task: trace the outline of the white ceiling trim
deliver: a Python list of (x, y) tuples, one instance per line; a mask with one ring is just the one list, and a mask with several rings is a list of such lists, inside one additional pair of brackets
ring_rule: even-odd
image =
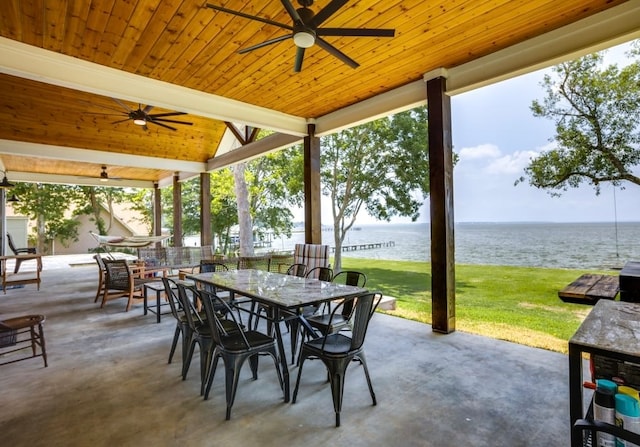
[(316, 130), (316, 136), (321, 136), (337, 132), (343, 129), (351, 127), (396, 113), (414, 108), (420, 105), (426, 105), (426, 86), (424, 80), (419, 80), (360, 102), (350, 106), (325, 115), (315, 120)]
[(206, 172), (206, 163), (151, 157), (99, 151), (83, 148), (71, 148), (67, 147), (0, 139), (0, 154), (42, 158), (109, 165), (150, 169), (196, 172)]
[(200, 116), (223, 121), (242, 122), (255, 127), (270, 129), (302, 136), (306, 133), (306, 119), (206, 93), (89, 62), (5, 38), (0, 36), (0, 72), (33, 80), (92, 93), (185, 112)]
[(302, 142), (303, 140), (299, 137), (292, 135), (277, 133), (229, 151), (222, 155), (217, 155), (208, 161), (207, 170), (211, 171), (233, 165), (239, 162), (249, 160), (264, 155), (269, 152), (286, 148)]
[(125, 179), (111, 179), (106, 182), (102, 181), (98, 178), (62, 175), (48, 174), (25, 172), (10, 172), (8, 176), (12, 182), (37, 183), (76, 185), (110, 187), (154, 188), (154, 182), (150, 181), (146, 181)]

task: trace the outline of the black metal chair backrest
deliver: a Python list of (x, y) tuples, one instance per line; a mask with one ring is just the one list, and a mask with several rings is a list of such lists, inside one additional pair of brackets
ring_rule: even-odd
[(305, 264), (301, 264), (297, 263), (298, 264), (292, 264), (288, 269), (286, 273), (287, 275), (300, 277), (304, 277), (305, 275), (307, 266)]
[(315, 278), (324, 281), (330, 282), (333, 277), (333, 270), (328, 267), (315, 267), (305, 274), (307, 278)]
[[(343, 307), (346, 303), (351, 303), (353, 307), (353, 312), (350, 351), (359, 350), (364, 343), (366, 334), (370, 320), (374, 313), (379, 303), (382, 298), (382, 294), (378, 292), (370, 292), (351, 298), (346, 299), (333, 310), (330, 317), (329, 326), (331, 326), (333, 320), (336, 315), (342, 315)], [(322, 345), (322, 351), (324, 351), (327, 342), (332, 336), (326, 336)]]
[(216, 261), (208, 260), (200, 260), (200, 272), (203, 273), (212, 272), (229, 271), (228, 266), (222, 263)]
[[(342, 284), (363, 288), (366, 284), (367, 278), (365, 274), (361, 272), (344, 270), (340, 272), (333, 277), (332, 282)], [(353, 307), (353, 301), (344, 304), (342, 315), (346, 320), (350, 319), (352, 313)]]
[(367, 277), (364, 273), (357, 271), (347, 270), (343, 270), (335, 275), (332, 280), (332, 282), (342, 284), (359, 287), (365, 287), (367, 281)]
[(120, 290), (129, 290), (133, 281), (130, 269), (126, 260), (112, 260), (106, 259), (103, 260), (106, 272), (105, 282), (105, 286), (107, 289)]
[(182, 316), (184, 315), (184, 309), (180, 300), (177, 294), (177, 284), (175, 280), (166, 277), (162, 277), (162, 280), (167, 298), (172, 314), (176, 320), (180, 321)]
[[(229, 335), (221, 321), (223, 318), (220, 313), (225, 315), (224, 319), (231, 319), (234, 323), (233, 327), (240, 328), (243, 326), (239, 323), (226, 300), (219, 297), (214, 293), (208, 292), (206, 289), (197, 291), (204, 308), (213, 341), (220, 346), (224, 346), (223, 337)], [(241, 335), (241, 339), (244, 346), (241, 348), (249, 349), (250, 345), (243, 331), (233, 332)], [(221, 313), (218, 309), (223, 309)]]
[[(178, 295), (180, 302), (181, 303), (188, 326), (196, 333), (198, 326), (204, 323), (198, 313), (194, 303), (194, 299), (197, 295), (198, 291), (192, 286), (181, 283), (177, 283)], [(198, 324), (195, 324), (197, 320)]]

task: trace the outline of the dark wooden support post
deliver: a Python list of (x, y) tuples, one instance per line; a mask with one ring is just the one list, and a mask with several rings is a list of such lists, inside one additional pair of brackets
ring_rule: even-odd
[(208, 172), (200, 173), (200, 210), (201, 246), (213, 245), (212, 229), (211, 222), (211, 178)]
[[(162, 220), (161, 197), (161, 190), (156, 182), (153, 191), (153, 230), (155, 236), (162, 236)], [(158, 242), (156, 244), (156, 248), (160, 248), (162, 243)]]
[(182, 214), (181, 185), (179, 181), (179, 177), (176, 173), (173, 178), (173, 243), (175, 247), (182, 247), (183, 245)]
[(304, 139), (304, 184), (305, 206), (305, 242), (312, 244), (322, 244), (321, 219), (321, 200), (320, 177), (320, 138), (315, 136), (315, 124), (308, 124), (308, 134)]
[(431, 250), (432, 296), (432, 331), (446, 333), (455, 332), (455, 280), (454, 235), (453, 178), (453, 173), (450, 99), (446, 94), (446, 78), (438, 77), (427, 82), (430, 194)]

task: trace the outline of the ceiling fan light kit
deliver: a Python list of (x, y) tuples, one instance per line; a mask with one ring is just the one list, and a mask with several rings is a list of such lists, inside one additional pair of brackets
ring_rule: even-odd
[(106, 166), (102, 166), (102, 170), (100, 174), (100, 181), (103, 182), (107, 182), (109, 179), (108, 174), (106, 170), (107, 169)]
[(261, 17), (252, 15), (211, 4), (206, 4), (207, 8), (252, 20), (268, 24), (291, 31), (291, 34), (277, 37), (255, 45), (238, 50), (238, 53), (242, 54), (292, 38), (297, 49), (295, 57), (294, 72), (301, 72), (305, 49), (310, 48), (316, 44), (323, 49), (352, 68), (357, 68), (359, 64), (330, 43), (324, 40), (321, 36), (340, 37), (393, 37), (396, 31), (391, 29), (353, 28), (321, 28), (320, 25), (347, 3), (348, 0), (332, 0), (316, 14), (309, 7), (313, 5), (313, 0), (297, 0), (302, 7), (295, 9), (290, 0), (280, 0), (284, 7), (291, 18), (293, 25), (285, 24)]
[(308, 48), (314, 45), (316, 37), (314, 33), (310, 30), (304, 30), (294, 33), (293, 38), (295, 45), (300, 48)]

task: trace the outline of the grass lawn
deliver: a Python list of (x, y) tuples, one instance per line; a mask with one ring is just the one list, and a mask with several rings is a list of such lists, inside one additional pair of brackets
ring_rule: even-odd
[[(577, 270), (483, 265), (456, 265), (456, 330), (477, 334), (559, 352), (566, 353), (568, 341), (591, 309), (591, 305), (565, 303), (558, 298), (557, 292), (584, 273), (618, 274), (612, 271)], [(396, 298), (397, 310), (386, 313), (431, 324), (431, 285), (430, 264), (426, 262), (416, 262), (343, 258), (343, 270), (350, 269), (365, 272), (368, 278), (367, 288), (380, 291), (384, 294)]]

